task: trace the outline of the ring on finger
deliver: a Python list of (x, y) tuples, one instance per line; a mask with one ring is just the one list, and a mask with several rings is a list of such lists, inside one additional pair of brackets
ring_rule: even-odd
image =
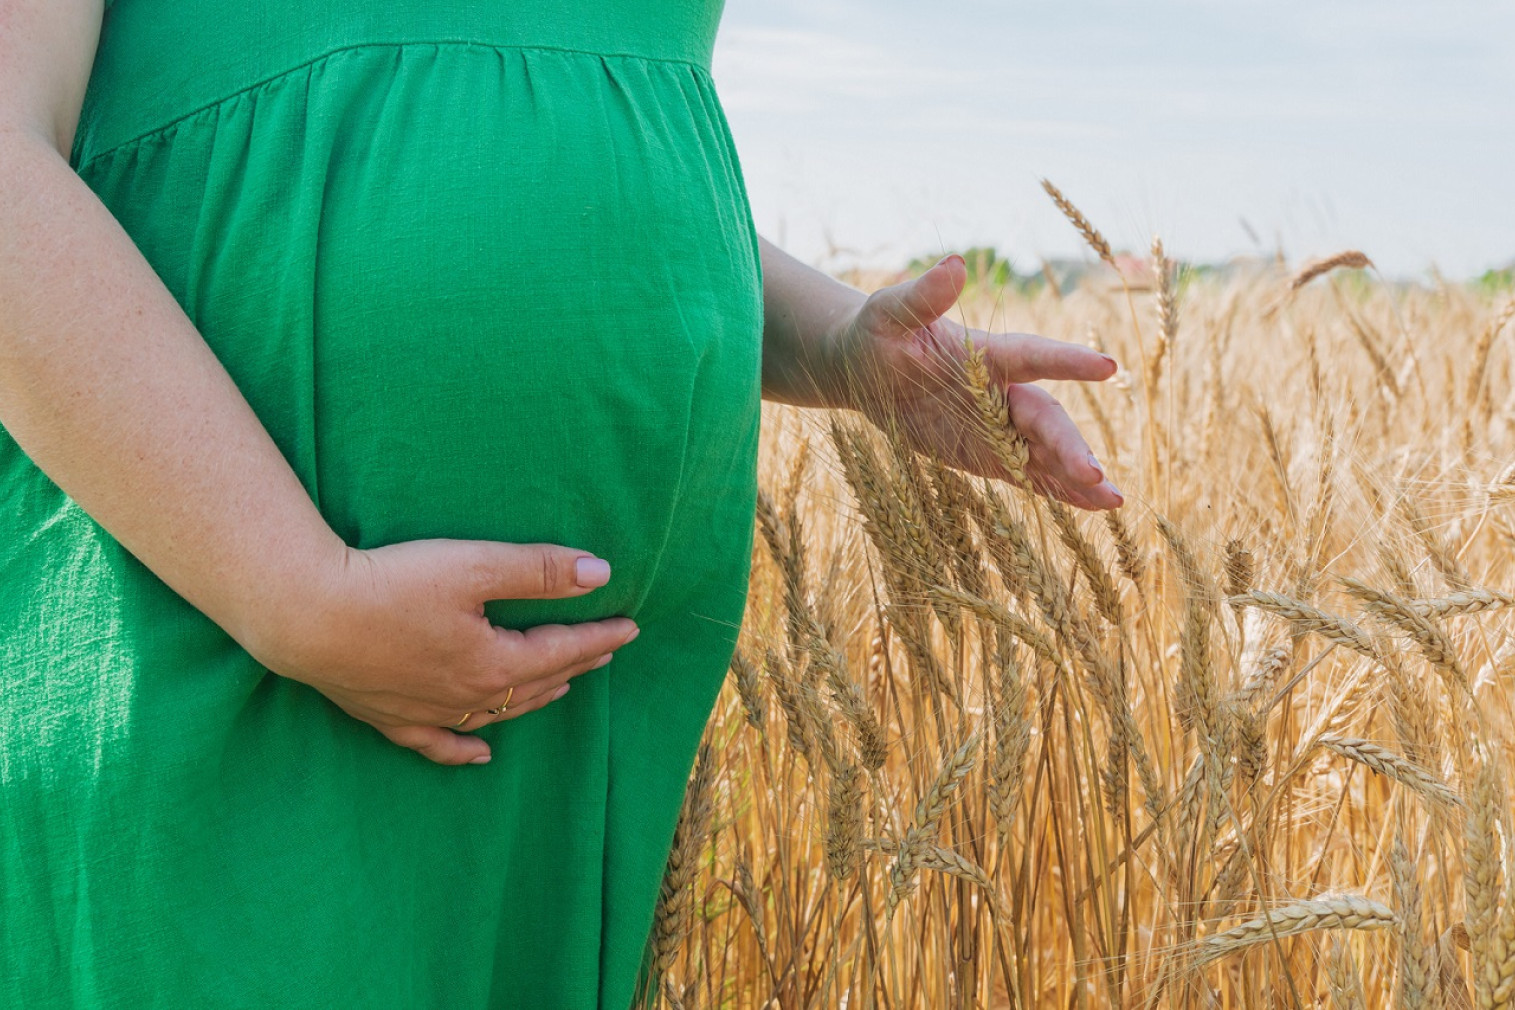
[(454, 726), (454, 729), (462, 727), (472, 716), (474, 713), (470, 711), (463, 716)]
[(513, 695), (514, 685), (509, 688), (505, 700), (498, 709), (487, 709), (488, 713), (496, 716), (504, 714), (508, 711), (508, 706)]

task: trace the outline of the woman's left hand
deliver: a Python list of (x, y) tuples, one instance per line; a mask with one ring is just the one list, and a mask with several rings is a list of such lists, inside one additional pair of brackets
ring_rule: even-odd
[(1012, 422), (1029, 445), (1028, 475), (1038, 490), (1086, 510), (1113, 509), (1123, 505), (1123, 496), (1108, 480), (1084, 438), (1055, 398), (1033, 382), (1045, 379), (1103, 381), (1116, 373), (1115, 360), (1088, 348), (1027, 334), (971, 331), (945, 316), (958, 300), (966, 281), (966, 265), (960, 256), (948, 256), (919, 277), (873, 293), (838, 330), (833, 342), (834, 360), (850, 375), (848, 404), (881, 425), (898, 423), (906, 440), (919, 451), (961, 469), (994, 478), (1008, 478), (979, 433), (975, 406), (963, 381), (962, 361), (967, 357), (966, 337), (982, 348), (991, 378), (1004, 388)]

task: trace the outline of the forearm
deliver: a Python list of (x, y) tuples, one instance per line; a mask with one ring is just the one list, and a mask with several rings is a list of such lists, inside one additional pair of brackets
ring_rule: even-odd
[(763, 397), (804, 407), (843, 407), (849, 405), (845, 390), (845, 376), (839, 352), (839, 334), (866, 299), (864, 293), (841, 283), (791, 257), (767, 241), (760, 239), (764, 280)]
[(288, 609), (290, 588), (311, 586), (317, 572), (342, 558), (344, 549), (218, 360), (119, 224), (69, 167), (50, 138), (24, 128), (0, 128), (0, 422), (42, 471), (166, 583), (240, 640), (256, 634), (259, 617)]

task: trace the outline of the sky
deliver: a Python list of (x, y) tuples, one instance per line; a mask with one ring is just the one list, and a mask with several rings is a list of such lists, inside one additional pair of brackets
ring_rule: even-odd
[(1515, 4), (1506, 0), (1313, 0), (1145, 0), (1139, 3), (1110, 0), (728, 0), (714, 58), (714, 77), (733, 132), (759, 230), (805, 260), (831, 266), (889, 266), (974, 245), (995, 245), (1023, 272), (1047, 258), (1081, 255), (1080, 240), (1039, 189), (1042, 176), (1054, 181), (1118, 247), (1142, 252), (1159, 233), (1173, 258), (1211, 262), (1281, 249), (1293, 261), (1360, 247), (1390, 276), (1465, 278), (1515, 261)]

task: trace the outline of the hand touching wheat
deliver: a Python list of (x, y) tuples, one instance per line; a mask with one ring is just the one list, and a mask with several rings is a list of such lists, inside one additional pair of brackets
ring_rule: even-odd
[(1068, 415), (1048, 391), (1032, 383), (1048, 379), (1103, 381), (1118, 370), (1113, 358), (1090, 349), (1029, 334), (971, 331), (945, 316), (956, 303), (966, 282), (966, 263), (956, 255), (947, 257), (919, 277), (872, 294), (837, 336), (838, 353), (850, 378), (851, 404), (879, 425), (899, 424), (905, 440), (918, 450), (961, 469), (996, 478), (1009, 477), (980, 437), (973, 406), (961, 377), (968, 339), (982, 349), (992, 379), (1003, 386), (1013, 425), (1025, 437), (1031, 454), (1026, 472), (1037, 489), (1076, 506), (1092, 510), (1119, 508), (1124, 501)]

